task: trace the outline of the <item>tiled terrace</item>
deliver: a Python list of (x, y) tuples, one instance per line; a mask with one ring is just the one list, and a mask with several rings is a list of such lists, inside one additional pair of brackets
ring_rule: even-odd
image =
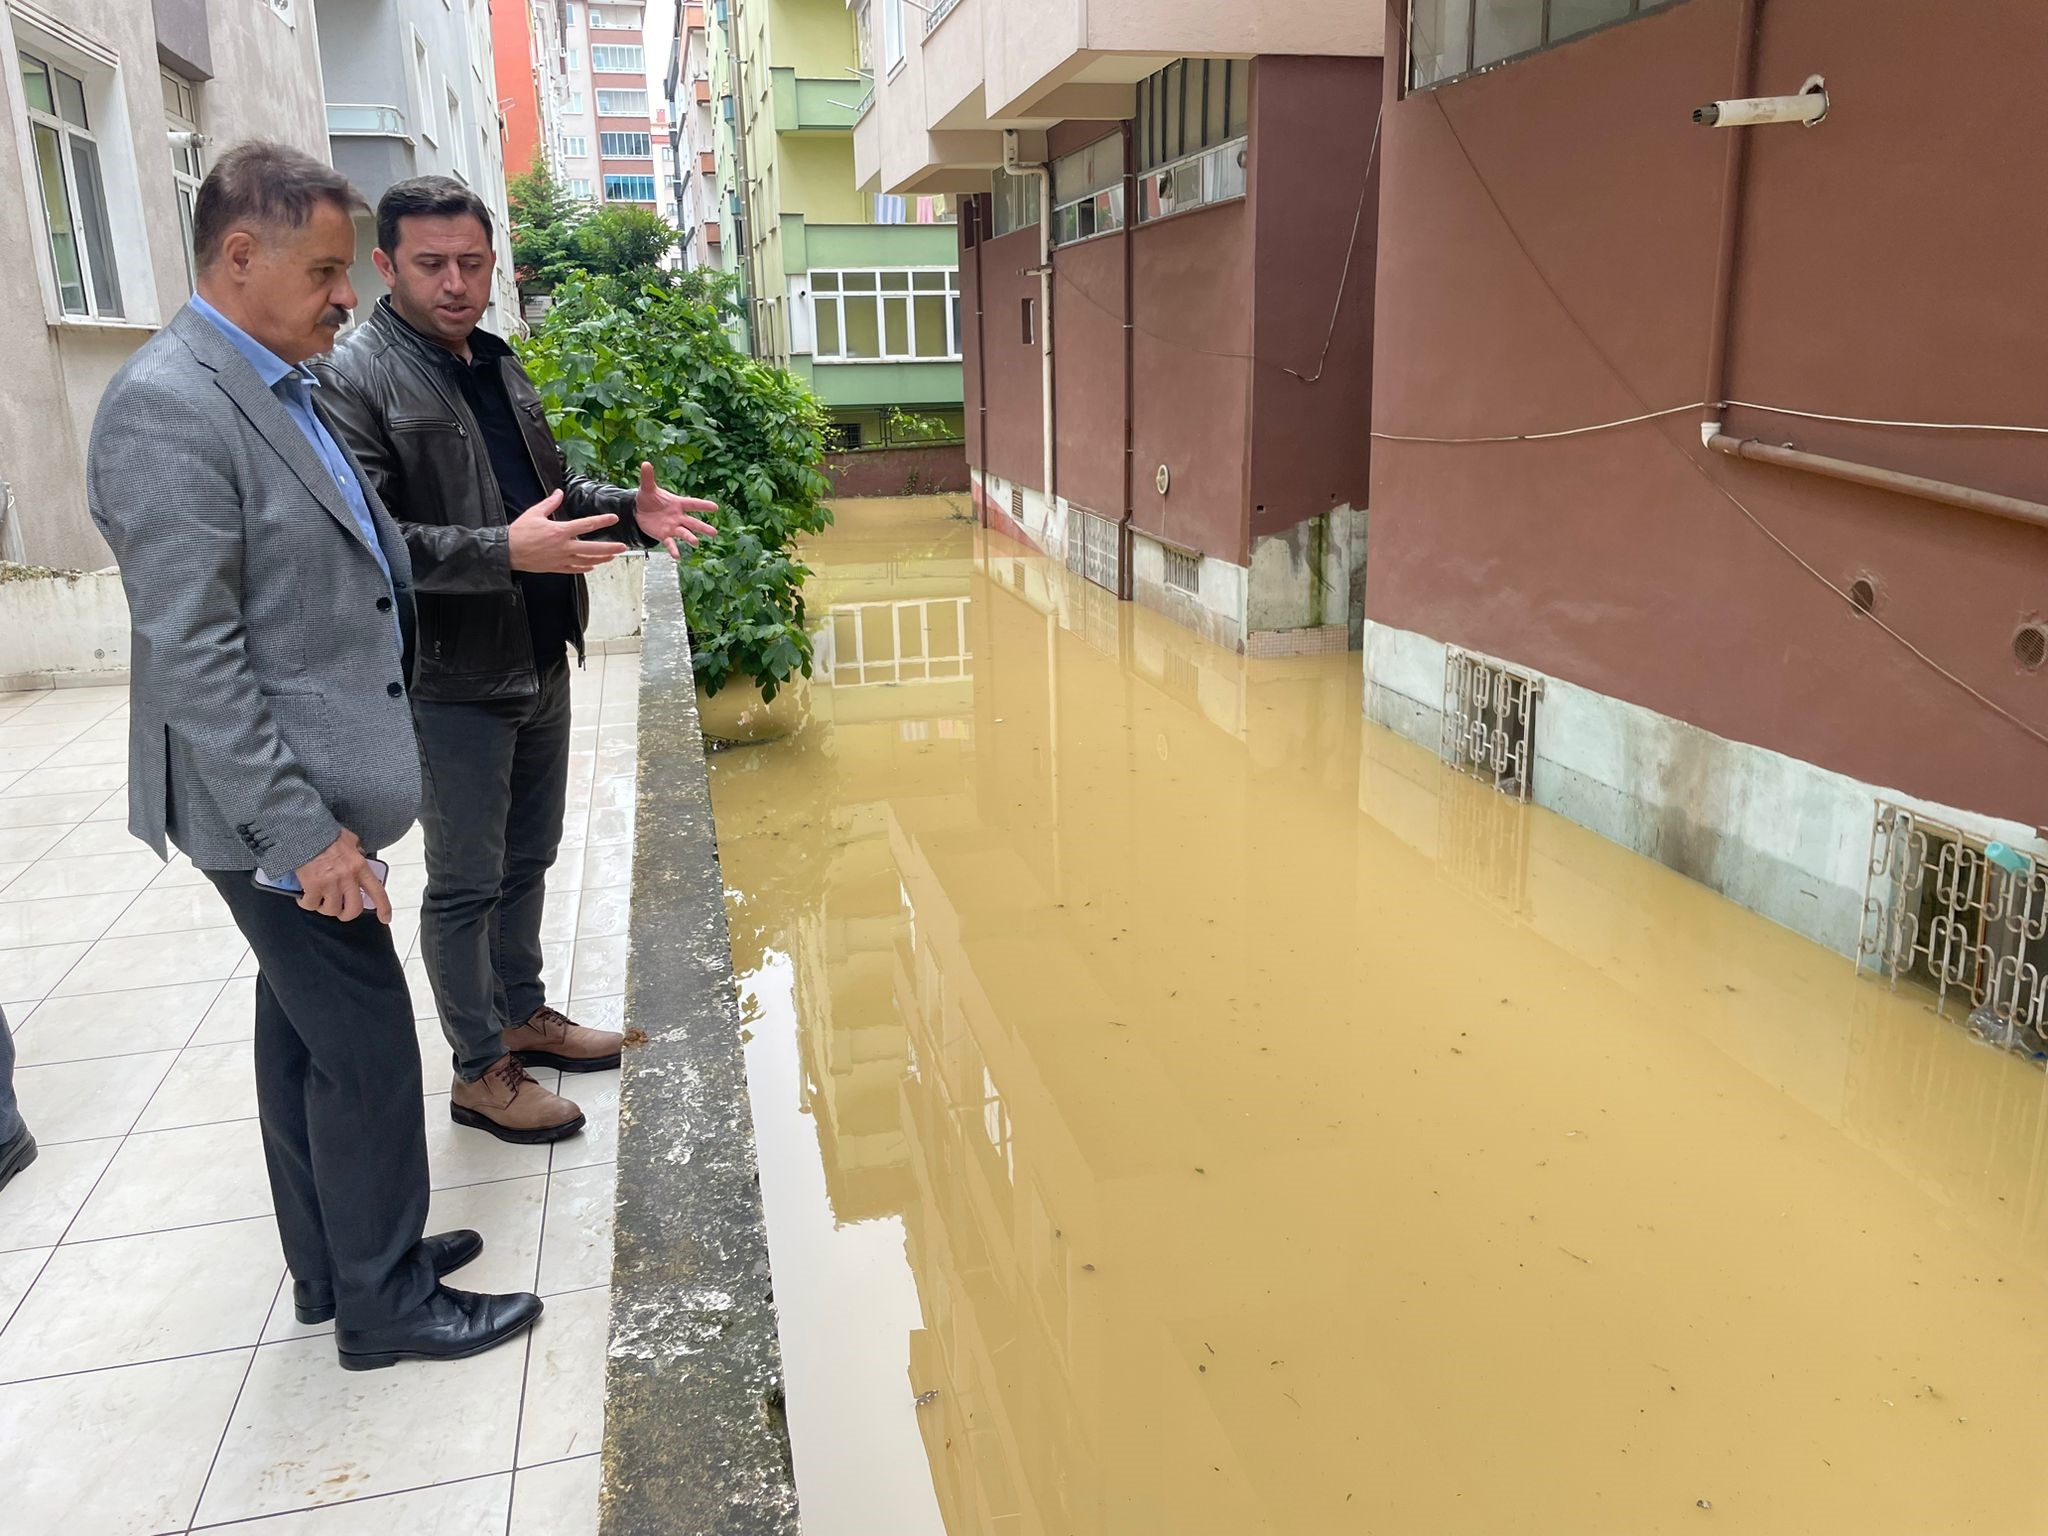
[[(548, 1310), (529, 1338), (467, 1362), (345, 1374), (325, 1333), (293, 1323), (260, 1150), (250, 1051), (253, 962), (213, 890), (182, 858), (166, 867), (125, 832), (125, 689), (0, 694), (0, 993), (19, 1053), (17, 1088), (42, 1157), (0, 1195), (0, 1521), (10, 1536), (149, 1536), (234, 1526), (291, 1536), (432, 1531), (437, 1536), (579, 1536), (595, 1532), (617, 1127), (618, 1075), (575, 1077), (566, 1089), (589, 1113), (587, 1134), (554, 1147), (517, 1148), (451, 1125), (447, 1115), (448, 1060), (416, 953), (423, 856), (417, 835), (388, 852), (423, 1055), (434, 1194), (429, 1230), (473, 1226), (486, 1236), (485, 1256), (451, 1280), (467, 1289), (540, 1291)], [(546, 913), (551, 995), (586, 1022), (617, 1026), (623, 1007), (637, 725), (637, 655), (594, 656), (574, 681), (575, 736), (568, 826)]]

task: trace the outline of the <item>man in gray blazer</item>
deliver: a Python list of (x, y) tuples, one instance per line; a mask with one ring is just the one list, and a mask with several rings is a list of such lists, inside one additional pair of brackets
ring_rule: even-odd
[(359, 195), (332, 169), (291, 149), (252, 142), (224, 154), (198, 193), (194, 230), (199, 295), (122, 367), (102, 397), (89, 454), (89, 509), (119, 560), (133, 627), (129, 828), (162, 855), (174, 843), (218, 888), (258, 961), (254, 1042), (259, 1109), (278, 1224), (302, 1322), (336, 1319), (339, 1362), (350, 1370), (473, 1355), (519, 1333), (540, 1313), (538, 1297), (474, 1295), (439, 1284), (483, 1246), (473, 1231), (422, 1237), (429, 1192), (420, 1055), (376, 849), (402, 837), (416, 817), (421, 789), (406, 683), (414, 611), (405, 541), (320, 418), (306, 359), (326, 350), (356, 299), (349, 279)]

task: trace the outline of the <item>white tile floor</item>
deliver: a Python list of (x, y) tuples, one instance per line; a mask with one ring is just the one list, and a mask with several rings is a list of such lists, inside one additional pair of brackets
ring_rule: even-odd
[[(260, 1154), (250, 1055), (253, 964), (216, 894), (182, 859), (164, 866), (125, 833), (125, 690), (0, 694), (0, 993), (18, 1048), (17, 1089), (42, 1157), (0, 1195), (0, 1524), (10, 1536), (156, 1536), (252, 1522), (289, 1536), (581, 1536), (595, 1531), (618, 1091), (616, 1073), (573, 1077), (563, 1087), (589, 1114), (587, 1134), (553, 1148), (510, 1147), (447, 1120), (448, 1061), (417, 956), (418, 904), (424, 877), (418, 835), (389, 853), (423, 1056), (434, 1191), (430, 1231), (470, 1225), (486, 1235), (485, 1256), (452, 1278), (467, 1289), (540, 1291), (549, 1306), (530, 1338), (467, 1362), (342, 1373), (327, 1333), (294, 1322)], [(575, 737), (568, 826), (546, 913), (550, 995), (586, 1022), (618, 1027), (623, 1008), (638, 656), (594, 656), (574, 681)]]

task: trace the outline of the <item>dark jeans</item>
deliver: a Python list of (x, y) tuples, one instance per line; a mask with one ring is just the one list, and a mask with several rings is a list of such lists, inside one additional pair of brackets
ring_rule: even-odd
[(15, 1050), (4, 1010), (0, 1010), (0, 1146), (4, 1146), (19, 1136), (24, 1127), (18, 1108), (12, 1081), (15, 1059)]
[(570, 675), (565, 661), (545, 672), (537, 696), (466, 703), (414, 701), (424, 789), (421, 821), (426, 832), (427, 878), (420, 946), (458, 1075), (473, 1082), (505, 1054), (500, 1032), (525, 1021), (545, 1003), (541, 938), (546, 876), (561, 843), (571, 736)]
[(368, 1328), (395, 1320), (423, 1304), (437, 1280), (419, 1244), (428, 1211), (429, 1181), (419, 1054), (403, 969), (389, 932), (372, 914), (345, 923), (304, 910), (291, 898), (255, 888), (247, 872), (208, 872), (257, 959), (254, 1051), (258, 1105), (268, 1170), (285, 1257), (295, 1279), (317, 1287), (332, 1286), (341, 1327)]

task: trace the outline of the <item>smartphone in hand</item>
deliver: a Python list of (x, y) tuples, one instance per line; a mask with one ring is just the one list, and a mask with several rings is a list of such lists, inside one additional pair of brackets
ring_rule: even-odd
[[(293, 871), (273, 877), (259, 867), (251, 873), (252, 883), (259, 889), (295, 899), (304, 894), (302, 885)], [(388, 884), (390, 876), (388, 863), (373, 857), (366, 860), (380, 884)], [(364, 893), (367, 903), (369, 893)]]

